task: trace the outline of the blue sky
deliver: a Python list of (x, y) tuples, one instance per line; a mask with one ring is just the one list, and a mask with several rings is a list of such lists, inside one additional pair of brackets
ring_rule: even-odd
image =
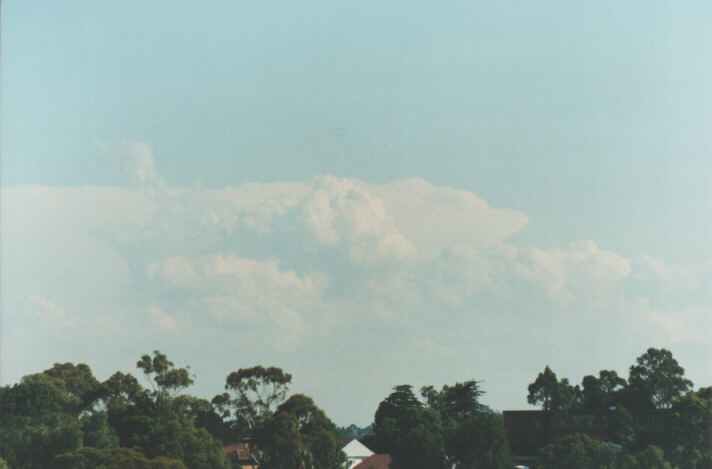
[(712, 55), (712, 7), (706, 2), (499, 2), (495, 3), (331, 2), (29, 2), (5, 1), (2, 7), (2, 304), (2, 382), (12, 382), (55, 361), (87, 361), (101, 377), (118, 368), (130, 370), (139, 355), (156, 348), (193, 367), (199, 379), (194, 392), (208, 397), (218, 392), (228, 371), (258, 363), (282, 365), (296, 376), (294, 390), (309, 393), (339, 424), (368, 424), (377, 404), (396, 383), (440, 384), (473, 378), (485, 380), (486, 401), (498, 409), (524, 407), (527, 383), (547, 364), (573, 381), (607, 367), (623, 372), (649, 345), (670, 347), (698, 386), (712, 382), (709, 345), (712, 267)]

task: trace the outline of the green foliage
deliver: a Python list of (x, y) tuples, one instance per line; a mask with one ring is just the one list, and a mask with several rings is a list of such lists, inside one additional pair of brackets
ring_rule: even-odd
[(479, 402), (479, 398), (483, 393), (480, 389), (477, 381), (472, 380), (462, 383), (457, 383), (452, 386), (445, 385), (440, 392), (436, 391), (432, 386), (426, 386), (421, 389), (421, 394), (426, 400), (428, 406), (438, 411), (443, 419), (451, 418), (459, 422), (476, 415), (482, 410), (482, 406)]
[(661, 449), (651, 445), (644, 450), (634, 455), (626, 455), (622, 457), (618, 463), (611, 466), (611, 469), (673, 469), (674, 466), (664, 459), (664, 454)]
[(25, 376), (22, 380), (29, 381), (39, 381), (48, 382), (63, 391), (65, 401), (63, 406), (69, 412), (74, 415), (78, 415), (83, 411), (91, 409), (100, 397), (101, 386), (99, 381), (94, 377), (92, 372), (88, 365), (82, 363), (75, 365), (71, 363), (65, 363), (63, 364), (55, 363), (53, 367), (37, 374)]
[(626, 386), (626, 381), (618, 376), (616, 372), (612, 370), (600, 370), (598, 379), (591, 375), (584, 376), (582, 383), (583, 408), (586, 410), (601, 411), (606, 409), (616, 401), (617, 393)]
[(339, 427), (344, 436), (345, 440), (360, 439), (369, 436), (373, 434), (373, 429), (372, 424), (364, 428), (359, 427), (354, 424), (352, 424), (347, 427)]
[(445, 442), (443, 436), (443, 429), (440, 415), (432, 409), (419, 407), (410, 407), (404, 411), (400, 418), (393, 427), (396, 433), (389, 435), (395, 443), (391, 451), (392, 462), (390, 466), (393, 469), (427, 468), (431, 469), (446, 468)]
[(152, 359), (149, 355), (143, 355), (137, 363), (137, 367), (141, 369), (148, 378), (154, 391), (160, 396), (168, 395), (173, 396), (181, 390), (193, 384), (194, 380), (190, 376), (187, 368), (175, 368), (173, 362), (168, 360), (167, 356), (156, 350)]
[(183, 461), (189, 469), (212, 469), (229, 466), (222, 452), (222, 443), (203, 429), (196, 428), (195, 423), (196, 414), (208, 406), (207, 402), (190, 396), (175, 396), (175, 393), (193, 382), (185, 368), (176, 369), (173, 364), (165, 355), (155, 350), (153, 359), (145, 354), (137, 364), (151, 380), (154, 390), (150, 392), (144, 391), (132, 376), (118, 373), (108, 380), (105, 386), (106, 401), (110, 424), (114, 427), (119, 438), (121, 446), (135, 448), (152, 457), (164, 456)]
[[(84, 468), (215, 469), (231, 467), (222, 452), (222, 438), (228, 443), (235, 441), (236, 431), (219, 407), (234, 405), (228, 393), (226, 401), (213, 403), (179, 392), (194, 382), (187, 368), (178, 368), (162, 353), (154, 351), (152, 356), (143, 355), (136, 365), (149, 379), (152, 389), (144, 389), (132, 375), (118, 372), (101, 384), (85, 364), (57, 364), (41, 373), (26, 376), (21, 383), (0, 389), (0, 451), (9, 468), (22, 469), (58, 467)], [(274, 442), (292, 447), (288, 457), (304, 462), (300, 467), (339, 468), (343, 462), (341, 433), (309, 397), (297, 395), (277, 408), (280, 420), (289, 420), (295, 439)], [(271, 410), (284, 399), (291, 376), (276, 368), (255, 367), (230, 374), (227, 388), (236, 393), (240, 404), (253, 406), (253, 423), (269, 420)]]
[(149, 441), (150, 445), (146, 450), (146, 454), (153, 456), (165, 456), (183, 461), (189, 469), (210, 469), (225, 468), (230, 467), (222, 452), (222, 443), (213, 437), (204, 429), (197, 429), (191, 420), (183, 416), (172, 415), (170, 416), (162, 416), (151, 430)]
[(540, 457), (537, 463), (537, 469), (598, 469), (613, 464), (620, 453), (621, 448), (613, 445), (600, 443), (584, 434), (574, 434), (565, 438), (557, 444), (549, 444), (541, 450)]
[(376, 427), (386, 419), (397, 419), (405, 412), (413, 408), (419, 408), (423, 406), (412, 391), (412, 386), (408, 385), (400, 385), (395, 387), (393, 392), (383, 401), (380, 403), (375, 415), (375, 425)]
[(671, 352), (665, 349), (649, 348), (646, 353), (636, 359), (636, 364), (630, 367), (627, 391), (625, 395), (625, 404), (632, 409), (638, 408), (642, 409), (651, 408), (670, 408), (675, 400), (692, 387), (692, 382), (684, 377), (684, 370), (673, 357)]
[(615, 408), (615, 409), (608, 413), (608, 440), (614, 443), (626, 446), (632, 441), (635, 436), (634, 430), (632, 424), (632, 417), (622, 405)]
[(101, 395), (105, 403), (108, 408), (118, 408), (126, 406), (140, 398), (141, 395), (146, 393), (133, 375), (120, 372), (115, 372), (109, 379), (102, 383), (101, 388)]
[(256, 366), (251, 368), (241, 369), (228, 375), (225, 387), (232, 395), (227, 393), (216, 396), (213, 400), (213, 404), (224, 414), (232, 408), (238, 420), (244, 422), (251, 430), (260, 425), (268, 419), (273, 413), (275, 408), (285, 399), (292, 376), (277, 367), (268, 367)]
[(457, 469), (473, 468), (502, 469), (511, 469), (514, 464), (505, 434), (501, 416), (493, 413), (480, 413), (469, 417), (453, 425), (451, 421), (447, 426), (445, 433), (445, 441), (447, 460)]
[(83, 416), (79, 421), (83, 434), (83, 444), (85, 447), (106, 448), (114, 448), (118, 447), (119, 440), (115, 431), (108, 423), (108, 416), (106, 412), (95, 412), (95, 413)]
[(395, 387), (393, 392), (379, 404), (374, 419), (375, 448), (379, 451), (390, 452), (392, 448), (397, 447), (399, 435), (403, 432), (399, 424), (405, 422), (409, 411), (413, 409), (421, 408), (423, 405), (416, 397), (412, 390), (412, 386), (408, 385), (400, 385)]
[(59, 387), (50, 380), (32, 378), (10, 387), (3, 387), (0, 391), (0, 452), (12, 468), (47, 468), (55, 454), (74, 450), (82, 445), (82, 433), (79, 424), (67, 407), (71, 400), (65, 390)]
[(430, 469), (445, 468), (465, 469), (474, 468), (511, 469), (514, 464), (505, 435), (501, 416), (484, 411), (479, 399), (482, 393), (476, 381), (472, 380), (450, 386), (446, 385), (439, 391), (431, 386), (422, 387), (421, 394), (427, 402), (427, 408), (413, 394), (411, 386), (405, 385), (398, 386), (379, 406), (375, 416), (374, 427), (376, 448), (392, 455), (391, 468), (426, 468)]
[(562, 378), (559, 383), (559, 392), (560, 398), (559, 409), (563, 410), (582, 409), (583, 407), (583, 393), (578, 385), (572, 386), (569, 382), (567, 378)]
[(543, 410), (548, 411), (557, 410), (561, 408), (562, 400), (561, 389), (556, 375), (547, 365), (544, 371), (538, 375), (534, 382), (528, 386), (528, 392), (527, 401), (533, 405), (541, 404)]
[(314, 404), (311, 398), (297, 393), (279, 406), (274, 415), (256, 430), (254, 440), (260, 452), (260, 467), (264, 469), (341, 469), (345, 463), (345, 456), (341, 450), (342, 442), (342, 434), (321, 409)]
[(712, 433), (712, 387), (707, 387), (694, 392), (689, 392), (674, 403), (670, 415), (666, 421), (665, 436), (665, 448), (670, 460), (678, 466), (692, 469), (712, 467), (712, 441), (710, 437)]
[(59, 455), (54, 459), (52, 467), (56, 469), (166, 469), (187, 469), (185, 465), (179, 460), (162, 457), (151, 459), (146, 458), (142, 453), (128, 448), (103, 449), (93, 448), (82, 448), (75, 451)]

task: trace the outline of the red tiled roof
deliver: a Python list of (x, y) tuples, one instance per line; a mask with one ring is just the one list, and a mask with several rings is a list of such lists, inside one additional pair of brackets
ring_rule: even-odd
[(384, 454), (376, 454), (369, 457), (357, 465), (352, 468), (355, 469), (389, 469), (389, 465), (391, 461), (390, 455)]
[(244, 443), (242, 444), (232, 444), (224, 447), (223, 452), (226, 456), (228, 460), (232, 461), (245, 462), (255, 462), (250, 452), (249, 445)]

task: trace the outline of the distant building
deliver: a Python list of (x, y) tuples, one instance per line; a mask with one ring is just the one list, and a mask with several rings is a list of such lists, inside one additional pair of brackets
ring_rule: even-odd
[[(604, 441), (609, 438), (609, 421), (612, 411), (582, 411), (552, 412), (548, 414), (541, 410), (524, 410), (520, 411), (503, 411), (503, 417), (505, 431), (511, 452), (515, 457), (518, 464), (530, 464), (537, 459), (539, 451), (549, 443), (557, 443), (567, 436), (578, 433), (582, 433), (596, 440)], [(662, 410), (631, 412), (631, 426), (637, 431), (659, 432), (663, 429), (667, 412)]]
[(346, 469), (351, 469), (368, 458), (375, 454), (369, 449), (357, 440), (353, 439), (341, 449), (346, 455), (347, 458)]
[(258, 469), (257, 462), (252, 454), (251, 449), (248, 443), (242, 443), (238, 444), (232, 444), (223, 448), (223, 452), (228, 460), (236, 463), (242, 469)]

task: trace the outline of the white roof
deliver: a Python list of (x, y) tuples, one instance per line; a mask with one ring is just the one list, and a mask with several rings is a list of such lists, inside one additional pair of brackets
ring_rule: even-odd
[(347, 458), (350, 457), (367, 457), (373, 455), (374, 453), (357, 440), (353, 439), (346, 445), (341, 450), (346, 454)]

